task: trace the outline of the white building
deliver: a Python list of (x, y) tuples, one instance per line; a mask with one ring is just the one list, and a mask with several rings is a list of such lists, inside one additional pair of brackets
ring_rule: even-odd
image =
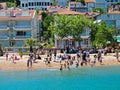
[(95, 8), (102, 8), (106, 11), (104, 12), (107, 12), (107, 8), (113, 4), (115, 4), (119, 2), (120, 2), (120, 0), (95, 0)]
[(74, 11), (81, 12), (92, 12), (92, 9), (95, 8), (95, 0), (85, 0), (85, 3), (77, 2), (69, 2), (69, 9)]
[(70, 0), (55, 0), (57, 1), (57, 5), (63, 7), (67, 6), (67, 4), (68, 4)]
[(21, 47), (25, 45), (25, 40), (28, 38), (35, 38), (36, 40), (37, 36), (36, 38), (38, 30), (37, 26), (38, 26), (37, 22), (37, 18), (36, 11), (34, 10), (25, 10), (14, 8), (11, 9), (3, 10), (4, 9), (0, 10), (0, 42), (1, 42), (3, 47)]
[(100, 19), (106, 21), (109, 26), (114, 25), (118, 28), (120, 28), (120, 5), (113, 5), (108, 8), (108, 12), (97, 17), (98, 21)]
[[(49, 6), (53, 6), (54, 3), (54, 0), (24, 0), (20, 0), (20, 7), (22, 8), (35, 9), (47, 10), (48, 5)], [(68, 1), (69, 0), (55, 0), (56, 1), (55, 4), (56, 2), (57, 6), (59, 6), (63, 7), (67, 5)]]
[[(81, 42), (77, 42), (70, 36), (66, 37), (62, 39), (58, 38), (60, 37), (55, 35), (55, 47), (58, 48), (64, 48), (65, 46), (74, 47), (72, 46), (76, 47), (80, 45), (82, 47), (86, 48), (90, 48), (91, 47), (90, 36), (90, 28), (87, 28), (83, 34), (81, 36), (82, 41)], [(92, 18), (96, 19), (96, 17), (100, 15), (99, 13), (87, 12), (82, 13), (68, 10), (63, 10), (56, 12), (57, 14), (72, 15), (80, 15), (78, 14), (83, 15), (87, 18)]]

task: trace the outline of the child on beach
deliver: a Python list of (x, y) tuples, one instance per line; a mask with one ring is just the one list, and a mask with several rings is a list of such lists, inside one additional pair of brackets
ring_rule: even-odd
[(98, 56), (94, 55), (94, 61), (93, 62), (95, 66), (96, 62), (97, 57)]
[(80, 63), (76, 61), (76, 68), (78, 68), (79, 64)]
[(100, 64), (102, 64), (102, 58), (101, 56), (99, 60)]
[(62, 63), (60, 66), (60, 71), (62, 71), (63, 70)]

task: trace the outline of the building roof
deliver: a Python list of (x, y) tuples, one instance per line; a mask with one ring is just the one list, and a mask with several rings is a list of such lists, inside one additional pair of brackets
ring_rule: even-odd
[(120, 14), (120, 5), (119, 4), (115, 4), (110, 6), (109, 6), (107, 10), (107, 14)]
[(112, 12), (108, 12), (107, 14), (120, 14), (120, 11), (110, 11)]
[(17, 9), (13, 10), (9, 9), (7, 10), (0, 10), (0, 21), (3, 20), (31, 20), (34, 16), (36, 11), (34, 10), (27, 10)]
[(64, 11), (60, 11), (55, 14), (59, 14), (70, 15), (77, 15), (82, 13), (78, 12), (77, 12), (69, 10), (62, 10)]
[(92, 18), (96, 17), (100, 15), (100, 13), (94, 12), (84, 12), (81, 14), (88, 18)]
[(69, 10), (63, 10), (65, 11), (60, 11), (55, 14), (59, 14), (70, 15), (79, 15), (79, 14), (84, 16), (88, 18), (92, 18), (96, 17), (100, 15), (100, 13), (94, 12), (80, 12), (82, 13), (78, 12), (77, 12)]
[(85, 0), (86, 3), (94, 3), (96, 1), (94, 0)]
[(81, 2), (70, 2), (70, 4), (79, 4)]
[(66, 7), (62, 7), (58, 6), (53, 7), (55, 6), (48, 6), (48, 12), (51, 13), (58, 12), (59, 11), (68, 10), (70, 8)]

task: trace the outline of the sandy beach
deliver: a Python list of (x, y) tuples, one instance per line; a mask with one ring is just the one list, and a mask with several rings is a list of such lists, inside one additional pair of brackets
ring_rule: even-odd
[[(15, 60), (15, 64), (14, 62), (13, 64), (11, 60), (6, 61), (6, 60), (5, 56), (0, 57), (0, 70), (28, 70), (27, 63), (28, 55), (24, 55), (22, 59), (18, 60)], [(116, 53), (105, 56), (102, 55), (103, 61), (101, 65), (100, 62), (97, 61), (95, 65), (96, 66), (111, 66), (120, 65), (120, 61), (119, 63), (114, 55), (116, 55), (114, 54)], [(59, 62), (55, 62), (51, 61), (50, 65), (46, 65), (44, 61), (42, 60), (36, 60), (36, 63), (33, 63), (32, 68), (28, 68), (30, 69), (34, 69), (47, 68), (52, 68), (59, 69), (60, 67), (60, 63)], [(87, 65), (89, 68), (91, 66), (93, 59), (93, 55), (90, 55), (91, 61), (91, 63)], [(75, 67), (75, 63), (74, 62), (73, 67)], [(62, 65), (64, 62), (63, 60)], [(87, 66), (85, 65), (82, 67)], [(75, 54), (72, 55), (75, 56)]]

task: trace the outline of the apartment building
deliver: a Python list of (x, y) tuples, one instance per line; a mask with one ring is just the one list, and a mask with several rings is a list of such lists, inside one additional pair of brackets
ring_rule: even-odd
[(107, 8), (112, 5), (114, 4), (118, 4), (116, 3), (120, 2), (120, 0), (95, 0), (95, 8), (103, 8), (105, 12), (107, 12)]
[(95, 8), (95, 0), (85, 0), (85, 3), (77, 2), (69, 2), (69, 9), (74, 11), (81, 12), (92, 12), (92, 9)]
[(96, 18), (99, 20), (101, 19), (102, 20), (106, 21), (109, 26), (114, 25), (118, 28), (120, 28), (120, 5), (119, 4), (116, 4), (112, 5), (108, 8), (107, 13), (103, 14)]
[[(35, 10), (24, 10), (17, 8), (9, 8), (5, 10), (1, 9), (0, 12), (0, 42), (1, 42), (3, 47), (21, 47), (25, 45), (25, 40), (29, 38), (35, 38), (36, 40), (38, 31), (37, 17), (36, 12)], [(0, 4), (1, 6), (3, 5), (1, 4)]]
[(67, 4), (69, 0), (20, 0), (20, 4), (21, 8), (35, 9), (47, 10), (48, 5), (49, 6), (52, 6), (57, 5), (58, 6), (65, 7)]

